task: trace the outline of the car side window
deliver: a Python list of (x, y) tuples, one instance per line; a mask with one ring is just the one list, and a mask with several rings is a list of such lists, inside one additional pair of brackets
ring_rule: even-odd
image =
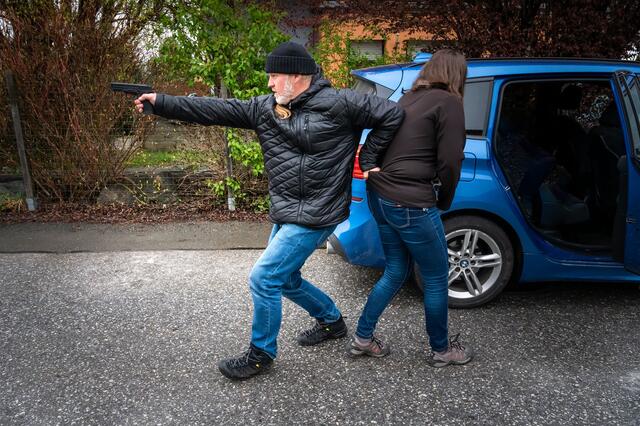
[(359, 93), (366, 94), (370, 94), (378, 96), (384, 99), (388, 99), (390, 97), (394, 90), (388, 88), (381, 85), (364, 79), (356, 78), (351, 90), (353, 90)]
[(632, 133), (633, 155), (636, 159), (640, 160), (640, 94), (640, 81), (638, 75), (629, 75), (627, 76), (619, 77), (623, 95), (623, 100), (628, 113), (630, 116), (630, 129)]
[(467, 136), (476, 137), (482, 137), (486, 136), (487, 128), (487, 122), (491, 98), (492, 88), (492, 80), (470, 80), (465, 84), (464, 95), (464, 108), (466, 132)]

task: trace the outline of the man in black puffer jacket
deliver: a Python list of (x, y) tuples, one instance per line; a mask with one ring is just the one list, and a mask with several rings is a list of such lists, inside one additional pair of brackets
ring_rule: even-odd
[(292, 42), (286, 42), (277, 47), (267, 58), (266, 69), (273, 94), (258, 96), (246, 101), (231, 99), (176, 97), (159, 94), (145, 94), (135, 101), (138, 110), (142, 111), (142, 101), (150, 101), (156, 115), (202, 124), (255, 129), (259, 139), (269, 182), (270, 208), (269, 216), (274, 225), (267, 247), (250, 274), (250, 285), (254, 306), (251, 342), (248, 350), (238, 357), (221, 361), (218, 366), (222, 374), (231, 379), (244, 379), (267, 370), (276, 356), (283, 295), (300, 306), (316, 319), (316, 324), (299, 335), (298, 342), (304, 346), (346, 336), (347, 330), (339, 310), (330, 297), (301, 277), (300, 269), (311, 254), (333, 231), (337, 225), (348, 217), (351, 198), (351, 177), (355, 153), (362, 130), (372, 128), (360, 153), (360, 165), (363, 171), (379, 166), (386, 148), (403, 119), (403, 112), (396, 104), (371, 95), (364, 95), (348, 90), (335, 90), (322, 76), (316, 63), (303, 46)]

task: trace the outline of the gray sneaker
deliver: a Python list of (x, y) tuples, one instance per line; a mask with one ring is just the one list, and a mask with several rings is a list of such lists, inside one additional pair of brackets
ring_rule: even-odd
[(383, 357), (389, 354), (390, 352), (389, 346), (384, 344), (382, 341), (374, 336), (368, 344), (364, 345), (359, 344), (353, 335), (347, 349), (348, 354), (352, 356), (360, 356), (365, 355), (377, 358)]
[(429, 365), (433, 367), (440, 368), (449, 365), (462, 365), (468, 363), (473, 357), (473, 352), (470, 348), (466, 348), (458, 341), (459, 333), (450, 339), (448, 348), (442, 352), (432, 352), (427, 360)]

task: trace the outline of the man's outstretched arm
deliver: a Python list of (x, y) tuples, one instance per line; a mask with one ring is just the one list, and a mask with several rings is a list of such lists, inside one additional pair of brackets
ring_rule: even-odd
[(257, 104), (255, 100), (242, 101), (235, 99), (224, 99), (205, 97), (195, 97), (173, 96), (163, 94), (149, 93), (141, 96), (134, 101), (138, 111), (142, 113), (143, 101), (148, 100), (153, 106), (154, 114), (167, 118), (207, 125), (218, 125), (241, 128), (254, 129), (257, 115)]

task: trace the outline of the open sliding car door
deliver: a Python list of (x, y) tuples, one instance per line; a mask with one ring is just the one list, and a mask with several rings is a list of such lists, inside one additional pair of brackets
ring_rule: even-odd
[[(640, 275), (640, 80), (636, 74), (626, 71), (617, 71), (614, 77), (626, 119), (626, 130), (627, 156), (622, 157), (619, 163), (619, 168), (622, 177), (626, 177), (625, 185), (620, 188), (626, 187), (626, 194), (621, 193), (619, 211), (620, 229), (624, 234), (624, 264), (626, 269)], [(626, 213), (623, 205), (626, 204)]]

